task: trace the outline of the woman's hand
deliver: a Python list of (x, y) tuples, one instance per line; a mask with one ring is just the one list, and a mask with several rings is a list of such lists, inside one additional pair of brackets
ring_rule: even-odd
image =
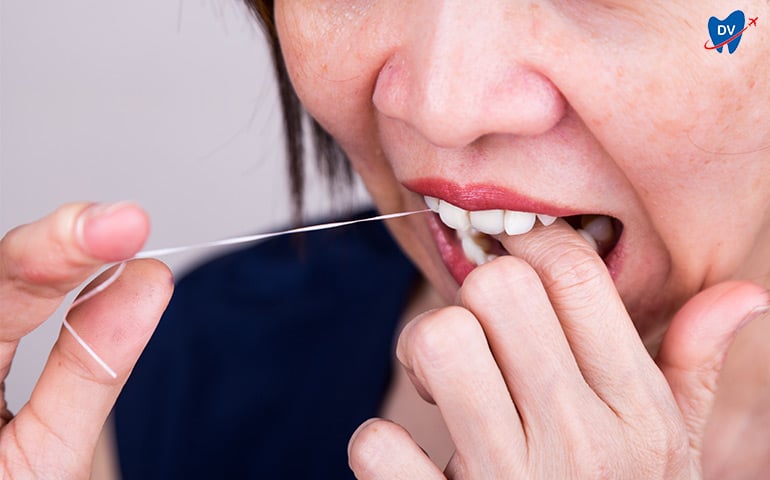
[[(110, 288), (72, 311), (68, 319), (76, 331), (119, 375), (116, 379), (111, 378), (66, 331), (62, 330), (29, 401), (14, 417), (7, 409), (4, 397), (0, 401), (0, 478), (88, 478), (94, 449), (100, 432), (118, 394), (155, 327), (170, 297), (173, 287), (171, 274), (162, 263), (151, 260), (129, 262), (124, 272)], [(105, 263), (123, 260), (134, 256), (145, 242), (149, 229), (148, 218), (142, 210), (131, 204), (101, 205), (73, 204), (61, 208), (49, 217), (10, 231), (0, 243), (0, 379), (6, 379), (19, 340), (47, 319), (55, 310), (69, 291), (79, 285)]]
[(350, 464), (359, 479), (530, 479), (605, 478), (682, 479), (701, 478), (702, 435), (713, 402), (717, 376), (729, 345), (741, 323), (756, 306), (769, 302), (764, 291), (754, 285), (735, 282), (720, 284), (695, 296), (675, 317), (654, 360), (645, 349), (601, 260), (573, 230), (562, 224), (534, 230), (530, 235), (502, 239), (511, 253), (473, 271), (461, 287), (458, 306), (429, 312), (412, 321), (401, 334), (396, 353), (423, 397), (437, 403), (457, 450), (443, 473), (401, 427), (384, 420), (369, 421), (355, 432), (349, 447)]

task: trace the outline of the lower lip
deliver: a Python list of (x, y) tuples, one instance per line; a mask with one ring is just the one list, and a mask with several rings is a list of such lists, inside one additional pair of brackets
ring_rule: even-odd
[[(428, 222), (442, 259), (454, 279), (461, 285), (467, 276), (476, 266), (465, 255), (461, 245), (454, 231), (441, 222), (437, 214), (430, 214)], [(624, 255), (624, 245), (625, 229), (615, 246), (603, 259), (611, 276), (615, 281), (619, 274)]]
[(466, 277), (476, 266), (470, 261), (466, 257), (458, 240), (454, 231), (441, 222), (437, 214), (430, 214), (428, 222), (435, 241), (442, 259), (455, 280), (461, 285)]

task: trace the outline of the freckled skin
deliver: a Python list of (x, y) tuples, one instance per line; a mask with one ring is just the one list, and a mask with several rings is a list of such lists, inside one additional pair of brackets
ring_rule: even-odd
[[(729, 14), (723, 2), (604, 1), (531, 3), (524, 9), (521, 2), (385, 2), (347, 2), (276, 1), (276, 20), (291, 78), (304, 105), (343, 146), (380, 208), (384, 212), (423, 207), (420, 200), (398, 182), (431, 174), (458, 181), (491, 182), (555, 204), (569, 205), (621, 219), (628, 234), (623, 273), (615, 283), (642, 336), (653, 345), (673, 313), (698, 290), (733, 277), (769, 283), (770, 249), (759, 240), (770, 237), (770, 146), (767, 101), (770, 96), (770, 36), (760, 28), (748, 30), (737, 53), (731, 56), (703, 49), (709, 16)], [(428, 229), (416, 218), (390, 224), (398, 241), (445, 296), (451, 299), (457, 288), (439, 258)], [(770, 18), (769, 2), (753, 1), (742, 6), (751, 17)]]

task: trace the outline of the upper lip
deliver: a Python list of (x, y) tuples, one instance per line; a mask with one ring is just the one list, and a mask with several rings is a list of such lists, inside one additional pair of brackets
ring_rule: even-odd
[(406, 181), (402, 184), (408, 189), (419, 194), (439, 198), (465, 210), (472, 211), (500, 209), (535, 213), (558, 217), (563, 217), (597, 212), (587, 212), (546, 202), (506, 188), (489, 184), (465, 184), (461, 185), (452, 181), (433, 177)]

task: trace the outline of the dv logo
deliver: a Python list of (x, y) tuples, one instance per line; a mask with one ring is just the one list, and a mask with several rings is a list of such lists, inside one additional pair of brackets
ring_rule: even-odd
[(709, 19), (708, 26), (710, 37), (711, 47), (708, 40), (703, 47), (708, 50), (715, 50), (721, 54), (725, 45), (728, 47), (729, 54), (733, 54), (737, 49), (741, 41), (744, 32), (750, 27), (756, 27), (757, 23), (758, 17), (750, 18), (747, 26), (744, 11), (736, 10), (723, 20), (713, 16)]

